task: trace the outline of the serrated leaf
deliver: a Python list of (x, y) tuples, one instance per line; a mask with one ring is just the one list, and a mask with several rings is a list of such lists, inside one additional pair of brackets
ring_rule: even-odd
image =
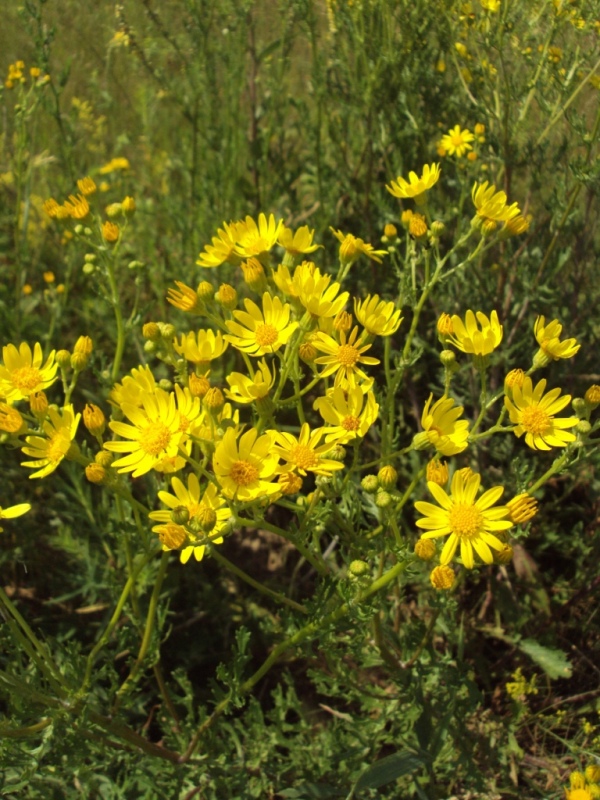
[(566, 678), (570, 678), (572, 674), (572, 665), (568, 660), (565, 653), (560, 650), (548, 648), (531, 639), (525, 639), (518, 642), (518, 647), (536, 663), (551, 679)]
[(358, 791), (369, 788), (377, 788), (393, 781), (402, 776), (416, 771), (424, 763), (420, 757), (409, 751), (402, 751), (381, 759), (366, 769), (359, 778), (355, 785), (355, 791)]

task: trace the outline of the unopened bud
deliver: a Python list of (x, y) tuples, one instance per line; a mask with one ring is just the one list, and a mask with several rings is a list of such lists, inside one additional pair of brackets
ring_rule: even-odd
[(514, 554), (513, 547), (509, 544), (504, 544), (502, 550), (494, 552), (494, 561), (499, 564), (505, 565), (511, 562), (513, 558)]
[(215, 298), (223, 307), (230, 310), (235, 309), (237, 305), (238, 295), (234, 287), (228, 284), (221, 284)]
[(87, 365), (89, 361), (89, 357), (81, 353), (72, 353), (70, 360), (70, 364), (74, 371), (79, 372), (83, 370)]
[(131, 216), (135, 213), (136, 207), (135, 201), (132, 197), (128, 196), (122, 201), (121, 205), (123, 213), (127, 216)]
[(217, 412), (221, 410), (225, 402), (225, 399), (223, 393), (219, 387), (212, 387), (205, 393), (203, 402), (206, 408), (213, 412)]
[(104, 414), (100, 408), (93, 404), (87, 404), (82, 413), (84, 425), (91, 434), (95, 436), (102, 436), (106, 427), (106, 419)]
[(201, 506), (197, 512), (196, 517), (200, 524), (201, 530), (205, 533), (210, 533), (214, 528), (217, 522), (217, 516), (215, 510), (208, 506)]
[(179, 525), (172, 523), (167, 523), (167, 524), (159, 526), (156, 531), (161, 542), (166, 548), (172, 550), (180, 548), (187, 541), (187, 534), (184, 528)]
[(375, 504), (380, 508), (384, 509), (390, 506), (392, 502), (392, 497), (387, 491), (379, 490), (375, 498)]
[(362, 578), (370, 574), (370, 569), (369, 565), (365, 561), (359, 560), (353, 560), (350, 564), (348, 568), (349, 576), (356, 578)]
[(428, 462), (426, 469), (426, 479), (443, 487), (448, 482), (449, 474), (448, 466), (446, 462), (442, 462), (436, 459), (433, 459)]
[(195, 397), (204, 397), (210, 388), (210, 382), (207, 376), (198, 376), (194, 373), (189, 375), (188, 382), (188, 386), (191, 394)]
[(167, 342), (172, 341), (176, 334), (176, 330), (175, 326), (169, 323), (164, 323), (161, 322), (157, 323), (161, 333), (162, 338)]
[(82, 354), (89, 357), (93, 350), (93, 344), (92, 339), (88, 336), (80, 336), (74, 346), (73, 352), (76, 353)]
[(179, 505), (172, 509), (170, 513), (171, 521), (176, 524), (181, 525), (185, 525), (189, 520), (190, 515), (187, 507)]
[(592, 410), (596, 408), (600, 403), (600, 385), (591, 385), (587, 390), (584, 397), (586, 403), (590, 406)]
[(446, 565), (435, 567), (430, 576), (431, 583), (434, 588), (440, 590), (450, 590), (454, 584), (455, 578), (455, 574), (452, 568)]
[(303, 484), (303, 481), (301, 477), (292, 472), (284, 473), (279, 476), (278, 481), (281, 491), (285, 495), (290, 495), (298, 493), (301, 489)]
[(107, 475), (106, 469), (101, 465), (95, 462), (92, 462), (85, 467), (85, 473), (87, 480), (98, 485), (106, 481)]
[(370, 494), (374, 494), (379, 488), (379, 483), (378, 479), (376, 475), (367, 475), (362, 479), (361, 484), (364, 491)]
[(392, 488), (396, 485), (398, 474), (395, 468), (390, 465), (382, 467), (379, 471), (377, 476), (380, 486), (384, 489), (388, 489)]
[(415, 543), (414, 550), (416, 556), (423, 561), (428, 561), (432, 560), (436, 552), (436, 547), (434, 542), (430, 539), (425, 539), (421, 538)]
[(153, 322), (148, 322), (143, 325), (142, 330), (142, 334), (145, 339), (155, 342), (159, 341), (161, 337), (161, 331), (157, 323)]
[(456, 364), (456, 355), (452, 350), (446, 349), (440, 352), (440, 360), (443, 366), (448, 369), (454, 367)]
[(44, 417), (48, 408), (48, 401), (47, 397), (43, 391), (30, 395), (29, 400), (30, 408), (36, 417)]
[(105, 450), (101, 450), (94, 456), (94, 461), (102, 466), (107, 470), (110, 466), (114, 458), (113, 454)]
[(572, 407), (576, 415), (580, 418), (584, 418), (587, 414), (587, 404), (583, 398), (575, 397), (571, 402)]
[(62, 369), (66, 369), (70, 368), (71, 364), (71, 354), (67, 349), (62, 349), (57, 351), (55, 359), (61, 368)]
[(116, 202), (108, 205), (105, 210), (108, 217), (112, 219), (117, 217), (121, 215), (123, 210), (122, 203)]
[(213, 286), (210, 282), (206, 281), (201, 281), (196, 290), (199, 297), (202, 301), (206, 302), (213, 299), (215, 291)]

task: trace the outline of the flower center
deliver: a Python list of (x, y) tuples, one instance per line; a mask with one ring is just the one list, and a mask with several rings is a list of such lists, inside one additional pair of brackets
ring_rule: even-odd
[(239, 485), (245, 487), (257, 481), (259, 477), (259, 471), (254, 465), (247, 461), (240, 460), (234, 462), (231, 467), (230, 476), (233, 481)]
[(463, 146), (464, 141), (462, 135), (463, 134), (453, 134), (451, 137), (451, 141), (454, 147), (459, 148), (462, 144)]
[(179, 421), (178, 432), (186, 432), (190, 424), (190, 420), (184, 415), (180, 413), (180, 417)]
[(42, 381), (40, 372), (37, 368), (31, 367), (22, 367), (13, 371), (11, 375), (11, 381), (16, 388), (23, 392), (29, 392), (34, 390)]
[(169, 428), (161, 422), (155, 422), (148, 426), (139, 440), (140, 448), (148, 455), (156, 456), (165, 450), (170, 441), (172, 434)]
[(536, 435), (541, 435), (547, 432), (551, 427), (551, 422), (549, 416), (544, 409), (536, 405), (532, 405), (524, 410), (521, 417), (521, 423), (527, 432)]
[(262, 347), (266, 347), (276, 343), (278, 336), (278, 331), (272, 324), (261, 323), (256, 327), (255, 334), (255, 338), (258, 345)]
[(358, 360), (360, 355), (358, 350), (353, 345), (345, 344), (338, 347), (337, 358), (338, 362), (343, 366), (353, 366)]
[(307, 470), (312, 468), (318, 465), (319, 459), (316, 453), (309, 447), (305, 445), (298, 444), (292, 447), (289, 452), (289, 460), (295, 463), (299, 468)]
[(449, 516), (449, 523), (453, 533), (460, 537), (470, 539), (475, 537), (481, 532), (483, 520), (482, 514), (475, 506), (460, 503), (454, 505), (450, 511)]
[(359, 429), (360, 425), (360, 421), (357, 417), (349, 415), (342, 420), (341, 425), (346, 431), (355, 431)]

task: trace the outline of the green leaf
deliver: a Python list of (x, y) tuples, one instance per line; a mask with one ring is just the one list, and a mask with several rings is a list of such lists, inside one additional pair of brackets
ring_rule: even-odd
[(376, 762), (365, 770), (359, 778), (355, 785), (355, 791), (358, 791), (369, 788), (377, 788), (386, 784), (402, 776), (416, 771), (423, 763), (421, 758), (413, 753), (405, 750), (383, 758)]
[(549, 648), (541, 645), (534, 640), (529, 639), (525, 639), (518, 642), (518, 648), (527, 655), (539, 666), (544, 670), (549, 677), (553, 679), (564, 678), (570, 678), (572, 674), (572, 666), (563, 651)]
[(345, 792), (341, 792), (334, 787), (323, 784), (316, 784), (308, 782), (293, 788), (283, 790), (278, 792), (278, 796), (286, 798), (290, 798), (290, 800), (329, 800), (329, 798), (345, 796)]

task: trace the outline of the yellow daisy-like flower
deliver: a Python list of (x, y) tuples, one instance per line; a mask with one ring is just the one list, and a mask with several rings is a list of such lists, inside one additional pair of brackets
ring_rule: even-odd
[(304, 262), (295, 269), (292, 281), (292, 295), (297, 297), (302, 306), (315, 318), (328, 317), (335, 317), (345, 306), (349, 296), (348, 292), (339, 293), (341, 287), (338, 282), (331, 283), (331, 276), (323, 273), (311, 262)]
[(22, 448), (23, 453), (36, 460), (28, 462), (22, 462), (23, 466), (38, 469), (37, 473), (31, 473), (30, 478), (42, 478), (53, 472), (68, 453), (76, 434), (81, 414), (74, 414), (73, 405), (67, 405), (60, 411), (49, 405), (47, 412), (47, 416), (42, 426), (42, 430), (45, 436), (33, 435), (26, 437), (26, 446)]
[(9, 404), (27, 398), (32, 394), (45, 390), (55, 382), (58, 365), (54, 362), (55, 350), (51, 352), (43, 365), (43, 355), (41, 345), (36, 342), (32, 351), (28, 343), (22, 341), (18, 350), (12, 343), (3, 347), (3, 363), (0, 367), (0, 396), (6, 399)]
[(369, 295), (361, 302), (358, 298), (354, 298), (354, 311), (357, 319), (370, 334), (381, 336), (389, 336), (397, 331), (402, 321), (401, 314), (401, 310), (396, 308), (395, 304), (391, 301), (387, 302), (380, 299), (378, 295)]
[(504, 398), (511, 422), (515, 424), (514, 433), (518, 438), (524, 434), (527, 445), (533, 449), (549, 450), (553, 447), (565, 447), (570, 442), (575, 441), (577, 436), (565, 429), (574, 427), (579, 421), (577, 417), (555, 418), (554, 415), (564, 409), (571, 402), (571, 394), (560, 397), (561, 389), (556, 388), (543, 395), (547, 383), (546, 379), (539, 380), (534, 390), (531, 377), (525, 377), (522, 387), (513, 386), (512, 400), (508, 397)]
[(544, 316), (538, 316), (534, 325), (534, 334), (542, 352), (548, 359), (557, 360), (563, 358), (571, 358), (577, 353), (581, 346), (574, 337), (560, 341), (560, 337), (562, 330), (562, 326), (557, 319), (550, 322), (546, 325)]
[[(10, 507), (4, 509), (0, 507), (0, 520), (11, 519), (22, 516), (26, 513), (31, 510), (31, 505), (27, 503), (23, 503)], [(0, 534), (4, 529), (0, 527)]]
[(293, 230), (283, 225), (279, 234), (277, 243), (287, 251), (291, 255), (295, 257), (304, 254), (309, 254), (314, 252), (323, 245), (313, 244), (314, 230), (310, 230), (308, 226), (303, 226), (294, 232)]
[(240, 223), (237, 230), (237, 241), (235, 249), (236, 254), (245, 259), (253, 257), (260, 258), (268, 253), (277, 242), (283, 226), (283, 219), (276, 221), (273, 213), (267, 218), (264, 213), (259, 213), (258, 225), (252, 217), (247, 216), (244, 222)]
[(448, 535), (440, 557), (440, 565), (447, 565), (451, 562), (460, 543), (460, 556), (465, 567), (472, 570), (475, 565), (475, 552), (484, 564), (493, 564), (493, 555), (490, 548), (500, 552), (504, 547), (504, 542), (500, 541), (495, 534), (509, 529), (514, 524), (507, 518), (508, 510), (506, 506), (491, 508), (504, 493), (504, 487), (498, 486), (486, 491), (476, 500), (480, 484), (480, 475), (475, 473), (465, 479), (459, 471), (453, 475), (450, 495), (434, 481), (427, 482), (428, 490), (440, 506), (421, 501), (415, 503), (416, 510), (423, 515), (415, 524), (428, 532), (422, 534), (422, 539), (432, 539)]
[[(174, 494), (164, 491), (158, 491), (159, 500), (170, 509), (150, 512), (149, 518), (163, 524), (172, 522), (172, 510), (178, 508), (184, 508), (189, 516), (186, 525), (186, 540), (192, 542), (181, 549), (180, 562), (185, 564), (193, 554), (197, 562), (203, 559), (207, 545), (196, 545), (193, 541), (209, 538), (212, 544), (221, 544), (224, 540), (219, 534), (231, 515), (231, 510), (225, 504), (225, 499), (218, 494), (217, 487), (210, 482), (202, 493), (198, 477), (192, 473), (188, 476), (187, 487), (177, 476), (170, 479)], [(153, 531), (160, 533), (161, 524), (152, 528)], [(174, 549), (163, 543), (163, 550)]]
[(476, 209), (476, 215), (483, 220), (491, 220), (497, 222), (507, 222), (521, 215), (521, 211), (517, 202), (509, 206), (507, 204), (507, 194), (503, 191), (496, 191), (495, 185), (490, 185), (487, 181), (482, 184), (475, 183), (472, 190), (472, 199)]
[(440, 165), (437, 163), (423, 166), (422, 174), (420, 177), (413, 171), (409, 171), (409, 180), (407, 181), (399, 175), (395, 181), (391, 181), (391, 186), (386, 185), (386, 189), (394, 196), (398, 198), (415, 198), (417, 203), (423, 199), (425, 192), (432, 188), (438, 180), (440, 175)]
[(86, 218), (90, 211), (90, 207), (88, 201), (81, 193), (76, 196), (70, 194), (68, 201), (65, 200), (64, 207), (72, 218), (78, 220), (82, 220)]
[[(362, 339), (358, 339), (358, 326), (354, 327), (348, 338), (345, 332), (340, 332), (340, 342), (320, 330), (314, 337), (312, 342), (317, 350), (327, 354), (314, 360), (316, 364), (324, 365), (325, 369), (321, 373), (321, 377), (327, 377), (337, 372), (341, 378), (348, 379), (352, 376), (357, 376), (362, 379), (368, 379), (360, 365), (375, 365), (381, 363), (378, 359), (363, 355), (372, 346), (368, 344), (363, 344)], [(336, 375), (336, 384), (339, 382)]]
[(160, 391), (153, 395), (142, 396), (141, 408), (125, 402), (120, 407), (132, 425), (117, 421), (111, 421), (108, 426), (117, 434), (131, 441), (112, 441), (104, 443), (104, 448), (112, 452), (128, 454), (113, 462), (112, 466), (122, 473), (131, 472), (134, 478), (141, 476), (161, 465), (165, 459), (178, 457), (178, 450), (185, 440), (186, 434), (180, 430), (180, 416), (176, 408), (175, 395)]
[[(479, 356), (489, 355), (502, 342), (503, 328), (499, 322), (497, 312), (493, 310), (489, 318), (480, 311), (474, 313), (470, 309), (466, 313), (464, 324), (458, 314), (451, 317), (453, 332), (447, 340), (463, 352)], [(477, 323), (482, 327), (479, 331)]]
[(302, 427), (298, 438), (287, 432), (270, 431), (274, 442), (273, 451), (287, 463), (279, 469), (283, 473), (292, 471), (304, 477), (308, 472), (318, 475), (329, 475), (333, 472), (343, 468), (343, 464), (339, 461), (326, 458), (326, 453), (331, 450), (332, 443), (331, 439), (321, 444), (321, 440), (331, 431), (327, 428), (319, 428), (311, 431), (308, 423), (304, 423)]
[(421, 420), (423, 431), (414, 437), (413, 442), (416, 449), (423, 449), (429, 446), (434, 446), (439, 453), (446, 456), (454, 455), (465, 450), (468, 445), (468, 421), (458, 419), (463, 413), (463, 407), (455, 405), (454, 400), (444, 396), (431, 405), (433, 397), (431, 393), (423, 409)]
[(27, 429), (27, 426), (18, 410), (6, 403), (2, 402), (0, 404), (0, 431), (13, 434), (17, 434)]
[(212, 245), (206, 245), (204, 251), (200, 253), (196, 263), (205, 268), (215, 268), (225, 263), (229, 263), (235, 266), (241, 262), (241, 258), (236, 251), (236, 244), (239, 230), (242, 223), (236, 222), (230, 223), (223, 223), (223, 229), (219, 228), (216, 237), (212, 237)]
[(345, 263), (350, 263), (356, 260), (362, 254), (374, 261), (378, 263), (382, 263), (382, 257), (388, 254), (388, 250), (375, 250), (371, 244), (364, 242), (364, 240), (351, 234), (345, 234), (341, 231), (330, 227), (331, 231), (341, 244), (340, 249), (340, 260)]
[[(205, 414), (199, 398), (194, 396), (187, 387), (183, 388), (176, 383), (174, 395), (176, 407), (179, 417), (178, 431), (193, 437), (202, 426)], [(177, 472), (185, 467), (186, 461), (181, 453), (166, 455), (156, 463), (153, 468), (158, 472), (167, 473)], [(191, 452), (192, 440), (185, 437), (179, 446), (189, 455)], [(157, 394), (162, 395), (163, 401), (168, 402), (169, 395), (161, 389), (157, 389)]]
[(287, 343), (298, 326), (298, 322), (290, 321), (291, 310), (289, 304), (282, 303), (278, 296), (272, 296), (266, 291), (263, 295), (263, 311), (250, 299), (243, 300), (247, 311), (237, 310), (233, 312), (236, 321), (227, 320), (226, 324), (231, 333), (223, 338), (229, 342), (238, 349), (255, 357), (274, 352)]
[(131, 374), (124, 377), (122, 383), (116, 383), (110, 393), (108, 398), (109, 402), (120, 407), (124, 403), (138, 407), (142, 405), (143, 398), (149, 395), (154, 395), (158, 388), (153, 374), (148, 366), (140, 366), (131, 370)]
[(590, 787), (577, 788), (569, 790), (565, 790), (566, 800), (594, 800), (594, 794), (590, 791)]
[(265, 360), (264, 359), (259, 362), (257, 370), (252, 378), (241, 373), (233, 372), (226, 379), (230, 389), (225, 389), (225, 395), (232, 401), (243, 404), (248, 404), (267, 397), (275, 382), (275, 369), (271, 372)]
[(112, 159), (106, 164), (99, 169), (99, 174), (108, 174), (117, 171), (124, 171), (130, 169), (130, 163), (127, 158), (123, 157), (117, 157)]
[(274, 452), (272, 436), (268, 433), (260, 436), (255, 428), (251, 428), (238, 439), (235, 429), (227, 429), (221, 442), (217, 445), (213, 459), (213, 470), (225, 496), (243, 502), (263, 497), (272, 497), (279, 493), (280, 489), (277, 483), (272, 482), (277, 470), (278, 458)]
[(178, 289), (170, 288), (168, 290), (167, 299), (170, 304), (183, 311), (189, 313), (203, 313), (204, 309), (204, 305), (200, 299), (196, 291), (182, 282), (174, 281)]
[(173, 346), (176, 352), (192, 363), (208, 365), (213, 360), (217, 359), (224, 353), (228, 346), (227, 337), (223, 335), (220, 331), (215, 332), (210, 329), (199, 329), (199, 331), (182, 334), (180, 340), (173, 341)]
[(343, 445), (358, 437), (364, 437), (371, 426), (377, 420), (379, 408), (373, 392), (369, 391), (365, 394), (361, 386), (351, 385), (346, 392), (341, 386), (334, 386), (327, 395), (316, 399), (312, 407), (318, 411), (325, 422), (333, 427), (325, 428), (325, 440), (329, 443), (335, 441)]
[(440, 144), (444, 151), (448, 154), (452, 156), (462, 157), (467, 151), (472, 149), (471, 143), (475, 138), (473, 134), (467, 129), (461, 129), (459, 124), (454, 127), (448, 133), (442, 137)]

